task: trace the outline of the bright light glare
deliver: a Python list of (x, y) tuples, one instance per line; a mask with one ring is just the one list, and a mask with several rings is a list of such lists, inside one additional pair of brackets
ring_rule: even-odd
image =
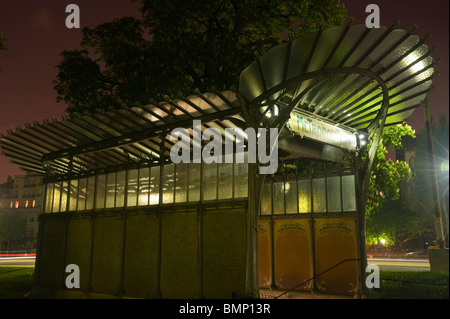
[(383, 246), (386, 242), (386, 239), (382, 238), (380, 241), (382, 245), (383, 243)]
[[(409, 66), (415, 62), (419, 57), (416, 52), (411, 52), (404, 60), (406, 66)], [(423, 69), (424, 68), (424, 64), (423, 61), (419, 61), (421, 62), (416, 63), (409, 68), (415, 73)]]

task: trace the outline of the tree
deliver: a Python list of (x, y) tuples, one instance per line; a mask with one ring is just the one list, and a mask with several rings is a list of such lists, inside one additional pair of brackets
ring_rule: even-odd
[(392, 202), (400, 199), (400, 185), (408, 180), (412, 175), (410, 167), (405, 161), (394, 160), (385, 158), (391, 148), (402, 148), (402, 138), (406, 136), (415, 137), (415, 131), (408, 125), (401, 124), (385, 128), (382, 133), (380, 144), (376, 152), (375, 159), (369, 182), (368, 197), (366, 206), (367, 244), (377, 244), (379, 239), (384, 238), (388, 242), (393, 244), (396, 240), (396, 234), (400, 231), (418, 234), (416, 226), (415, 218), (408, 214), (408, 206), (403, 200), (396, 203)]
[(176, 0), (168, 2), (164, 0), (142, 0), (141, 20), (130, 17), (126, 17), (102, 24), (92, 29), (84, 28), (82, 44), (85, 50), (63, 52), (57, 79), (54, 83), (58, 101), (66, 101), (69, 113), (108, 107), (117, 107), (123, 104), (130, 106), (147, 104), (151, 98), (157, 99), (166, 95), (172, 98), (189, 95), (197, 89), (203, 92), (215, 89), (222, 90), (238, 84), (239, 76), (243, 69), (274, 45), (280, 43), (287, 33), (293, 38), (304, 32), (343, 24), (346, 18), (346, 8), (337, 0), (325, 0), (313, 1), (305, 0), (287, 1), (235, 0), (193, 1)]
[(7, 242), (7, 252), (9, 250), (11, 243), (20, 239), (26, 234), (26, 221), (18, 216), (14, 213), (6, 212), (0, 212), (0, 239)]
[[(411, 177), (398, 182), (399, 188), (398, 196), (386, 199), (375, 213), (370, 215), (367, 225), (367, 231), (370, 235), (369, 244), (377, 242), (380, 237), (386, 239), (387, 243), (400, 245), (425, 233), (434, 231), (434, 220), (435, 216), (431, 182), (431, 171), (426, 128), (417, 133), (417, 135), (409, 147), (415, 152), (409, 164), (411, 171)], [(441, 115), (437, 124), (432, 122), (432, 128), (436, 162), (438, 170), (440, 194), (442, 201), (442, 208), (445, 215), (448, 211), (448, 155), (449, 127), (446, 115)]]
[[(430, 165), (431, 161), (427, 138), (427, 132), (425, 128), (417, 134), (416, 141), (414, 163), (412, 164), (414, 184), (410, 191), (411, 193), (410, 200), (416, 213), (428, 219), (429, 229), (434, 231), (434, 223), (435, 215), (431, 179), (431, 169)], [(439, 115), (438, 123), (431, 122), (431, 127), (433, 140), (439, 191), (441, 199), (441, 208), (443, 216), (444, 229), (448, 234), (449, 188), (448, 171), (449, 159), (449, 125), (446, 115)]]

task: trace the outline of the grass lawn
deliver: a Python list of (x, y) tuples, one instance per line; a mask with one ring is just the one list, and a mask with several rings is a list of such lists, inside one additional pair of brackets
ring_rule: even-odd
[(16, 298), (22, 298), (31, 290), (33, 283), (34, 267), (0, 267), (0, 299), (4, 299), (7, 298), (11, 299)]
[[(380, 271), (380, 288), (376, 288), (369, 294), (369, 298), (392, 299), (449, 299), (449, 272), (443, 272), (424, 271), (420, 272), (408, 272)], [(33, 283), (34, 267), (0, 267), (0, 299), (18, 299), (23, 298), (31, 290)]]

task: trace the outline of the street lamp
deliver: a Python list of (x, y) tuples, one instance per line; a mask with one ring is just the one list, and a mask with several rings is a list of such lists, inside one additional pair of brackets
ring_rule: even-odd
[(427, 99), (425, 99), (424, 104), (425, 124), (427, 132), (428, 150), (429, 150), (430, 160), (429, 164), (431, 169), (431, 181), (432, 189), (434, 204), (435, 220), (436, 236), (438, 240), (442, 240), (444, 246), (445, 248), (444, 227), (439, 191), (438, 182), (436, 171), (436, 166), (434, 152), (434, 147), (432, 137), (431, 122), (429, 108)]

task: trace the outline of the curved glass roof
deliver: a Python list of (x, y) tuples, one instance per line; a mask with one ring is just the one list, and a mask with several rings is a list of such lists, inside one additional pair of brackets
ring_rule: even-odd
[[(320, 32), (307, 34), (292, 41), (273, 48), (243, 71), (240, 80), (240, 91), (250, 104), (259, 104), (264, 106), (276, 105), (279, 109), (289, 105), (295, 110), (303, 110), (320, 117), (358, 130), (370, 130), (370, 125), (380, 113), (383, 103), (383, 84), (388, 92), (389, 107), (385, 125), (401, 122), (412, 113), (414, 109), (420, 106), (430, 88), (433, 74), (433, 60), (423, 39), (404, 30), (384, 27), (368, 29), (364, 24), (355, 26), (337, 27)], [(260, 111), (266, 111), (263, 106)]]
[(260, 112), (261, 125), (268, 127), (288, 123), (290, 114), (301, 113), (357, 132), (365, 131), (370, 133), (380, 127), (380, 120), (387, 125), (402, 121), (420, 106), (431, 86), (433, 60), (423, 39), (404, 30), (389, 28), (368, 29), (363, 25), (330, 28), (324, 31), (308, 34), (287, 43), (274, 47), (243, 71), (240, 78), (239, 92), (229, 91), (201, 94), (175, 100), (167, 99), (163, 102), (139, 107), (127, 107), (69, 116), (40, 123), (34, 122), (0, 137), (0, 146), (4, 155), (25, 170), (49, 176), (62, 176), (70, 173), (83, 174), (97, 170), (117, 169), (122, 166), (150, 162), (160, 163), (166, 161), (170, 148), (174, 143), (169, 136), (171, 130), (177, 127), (186, 127), (192, 136), (193, 119), (202, 120), (202, 130), (211, 127), (217, 128), (223, 133), (226, 128), (245, 127), (245, 109), (251, 109)]

